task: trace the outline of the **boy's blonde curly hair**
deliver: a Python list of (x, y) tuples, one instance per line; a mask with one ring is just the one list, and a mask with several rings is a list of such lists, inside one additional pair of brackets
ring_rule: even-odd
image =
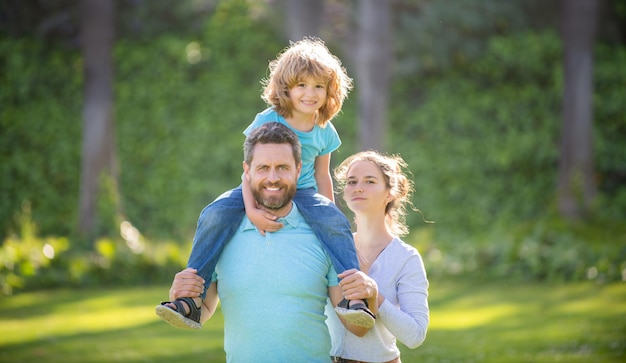
[(307, 37), (302, 40), (292, 43), (279, 54), (276, 59), (269, 63), (269, 77), (262, 81), (263, 86), (262, 99), (269, 105), (274, 107), (277, 113), (284, 117), (290, 117), (293, 109), (292, 103), (289, 97), (289, 90), (304, 79), (310, 77), (323, 82), (327, 87), (327, 98), (325, 103), (318, 112), (316, 124), (323, 128), (341, 109), (344, 101), (353, 87), (352, 79), (348, 75), (340, 60), (330, 52), (322, 40), (318, 38)]

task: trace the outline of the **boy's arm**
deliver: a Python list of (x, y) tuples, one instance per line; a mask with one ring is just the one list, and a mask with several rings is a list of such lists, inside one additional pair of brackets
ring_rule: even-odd
[(318, 188), (318, 192), (326, 197), (335, 203), (334, 196), (333, 185), (332, 178), (330, 172), (330, 165), (331, 153), (330, 153), (316, 157), (315, 162), (315, 177)]
[(246, 215), (259, 231), (264, 236), (266, 231), (270, 232), (274, 232), (283, 227), (283, 224), (275, 221), (276, 216), (268, 212), (258, 208), (253, 196), (248, 180), (245, 176), (242, 180), (242, 194), (245, 207)]

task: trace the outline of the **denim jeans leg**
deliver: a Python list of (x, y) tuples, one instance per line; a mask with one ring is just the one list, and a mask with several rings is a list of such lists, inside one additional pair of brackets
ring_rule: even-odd
[(245, 214), (245, 209), (242, 195), (241, 186), (224, 193), (213, 202), (204, 208), (198, 220), (191, 253), (188, 262), (187, 266), (196, 269), (199, 276), (205, 279), (204, 291), (201, 296), (204, 301), (207, 290), (220, 255), (227, 242), (231, 239), (239, 226)]
[(329, 255), (337, 273), (340, 273), (348, 269), (359, 269), (359, 265), (352, 233), (349, 222), (345, 216), (332, 201), (317, 192), (312, 188), (297, 190), (294, 200), (301, 214), (305, 220), (311, 227)]

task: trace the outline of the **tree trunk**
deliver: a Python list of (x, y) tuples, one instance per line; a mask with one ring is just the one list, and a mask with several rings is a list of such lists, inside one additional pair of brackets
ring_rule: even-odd
[(360, 0), (358, 4), (358, 25), (356, 57), (354, 57), (355, 67), (355, 86), (358, 97), (359, 143), (360, 150), (374, 149), (384, 151), (384, 141), (386, 133), (388, 100), (391, 78), (392, 50), (391, 9), (389, 1), (371, 0)]
[(593, 68), (593, 49), (595, 34), (598, 5), (596, 1), (580, 0), (561, 0), (562, 16), (562, 37), (564, 48), (564, 88), (562, 108), (562, 123), (559, 168), (557, 197), (559, 211), (563, 217), (570, 219), (580, 218), (583, 213), (588, 211), (597, 191), (596, 181), (594, 177), (594, 166), (592, 142), (592, 134), (593, 112), (592, 104), (593, 90), (592, 78)]
[(324, 0), (287, 0), (287, 31), (289, 40), (296, 42), (302, 39), (306, 36), (312, 36), (319, 37), (320, 30), (324, 13)]
[(83, 134), (81, 174), (79, 202), (79, 231), (83, 236), (92, 237), (95, 231), (97, 216), (97, 205), (98, 195), (102, 190), (101, 182), (103, 175), (110, 178), (116, 186), (117, 177), (114, 134), (113, 105), (113, 93), (112, 89), (113, 77), (112, 52), (113, 38), (114, 0), (81, 0), (80, 8), (81, 22), (81, 44), (84, 66)]

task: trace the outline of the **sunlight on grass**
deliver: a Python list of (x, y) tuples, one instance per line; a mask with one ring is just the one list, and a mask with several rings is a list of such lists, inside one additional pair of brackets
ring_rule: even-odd
[[(135, 327), (144, 325), (154, 320), (154, 314), (152, 314), (143, 307), (135, 307), (122, 310), (107, 310), (103, 311), (95, 310), (88, 310), (73, 314), (68, 312), (57, 312), (50, 316), (42, 316), (30, 319), (29, 324), (38, 328), (24, 331), (23, 335), (12, 334), (4, 336), (0, 339), (0, 343), (24, 342), (47, 338), (53, 336), (57, 338), (64, 336), (70, 336), (83, 333), (88, 333), (108, 331)], [(20, 331), (24, 325), (23, 319), (5, 319), (2, 324), (7, 329), (14, 332)]]
[[(0, 343), (24, 342), (36, 340), (54, 336), (56, 338), (85, 333), (90, 333), (132, 328), (144, 325), (154, 321), (155, 317), (153, 310), (146, 309), (144, 305), (133, 304), (132, 300), (136, 299), (131, 292), (130, 297), (122, 297), (115, 295), (110, 296), (104, 295), (70, 301), (65, 300), (63, 304), (51, 304), (43, 306), (45, 315), (35, 312), (28, 325), (24, 326), (24, 318), (19, 312), (15, 318), (3, 319), (2, 325), (13, 332), (23, 332), (20, 334), (0, 335)], [(40, 294), (36, 294), (29, 299), (30, 295), (24, 295), (16, 297), (19, 303), (24, 307), (45, 301)]]
[(431, 290), (431, 322), (427, 338), (423, 346), (415, 350), (402, 349), (403, 361), (436, 362), (522, 362), (626, 362), (626, 284), (615, 284), (599, 286), (590, 283), (561, 285), (525, 284), (512, 287), (500, 284), (444, 282), (434, 281)]
[(493, 323), (495, 321), (499, 321), (508, 316), (515, 315), (519, 310), (518, 306), (504, 304), (493, 306), (484, 306), (481, 308), (465, 307), (452, 311), (448, 311), (444, 314), (438, 314), (435, 310), (431, 316), (431, 321), (430, 325), (431, 329), (465, 329)]
[[(556, 362), (579, 363), (626, 362), (626, 284), (595, 285), (591, 283), (562, 285), (530, 284), (511, 286), (498, 283), (474, 283), (455, 281), (433, 281), (430, 289), (431, 323), (425, 343), (417, 349), (410, 350), (400, 344), (403, 362), (446, 362), (541, 363)], [(167, 295), (167, 287), (86, 290), (66, 290), (26, 293), (0, 299), (0, 329), (8, 334), (0, 334), (0, 362), (93, 363), (123, 362), (127, 363), (177, 361), (188, 363), (224, 362), (223, 341), (223, 317), (220, 311), (199, 331), (176, 329), (159, 320), (154, 313), (154, 306)]]
[(206, 324), (201, 331), (188, 331), (174, 328), (163, 322), (155, 315), (154, 308), (167, 293), (167, 289), (161, 287), (95, 291), (67, 290), (48, 292), (27, 293), (0, 299), (0, 328), (12, 334), (0, 334), (0, 361), (22, 362), (35, 361), (74, 363), (101, 362), (157, 362), (178, 357), (187, 362), (201, 361), (206, 362), (220, 362), (224, 360), (223, 345), (223, 317), (217, 312), (210, 324)]

